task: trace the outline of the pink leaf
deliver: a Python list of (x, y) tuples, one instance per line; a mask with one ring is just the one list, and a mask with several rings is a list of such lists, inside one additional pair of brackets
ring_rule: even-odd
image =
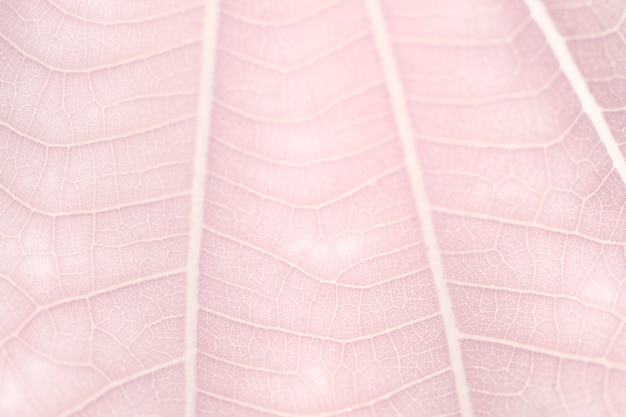
[(626, 172), (624, 4), (595, 0), (482, 0), (204, 1), (156, 1), (0, 0), (0, 417), (84, 416), (243, 417), (325, 416), (378, 417), (626, 416)]

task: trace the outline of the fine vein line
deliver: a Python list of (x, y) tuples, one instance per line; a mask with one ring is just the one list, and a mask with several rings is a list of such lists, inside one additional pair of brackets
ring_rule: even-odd
[(204, 18), (202, 60), (200, 76), (200, 89), (198, 106), (196, 140), (194, 154), (191, 196), (190, 233), (186, 288), (185, 359), (185, 417), (192, 417), (196, 415), (197, 381), (197, 359), (198, 319), (199, 310), (198, 295), (200, 272), (200, 260), (203, 225), (203, 211), (205, 196), (205, 183), (207, 176), (211, 113), (213, 98), (213, 84), (216, 55), (219, 8), (220, 1), (216, 0), (206, 0), (204, 7)]
[(387, 84), (396, 125), (404, 155), (404, 160), (409, 177), (416, 207), (424, 237), (425, 244), (428, 249), (427, 256), (432, 271), (439, 304), (441, 310), (450, 357), (462, 417), (469, 417), (473, 415), (465, 372), (463, 366), (460, 339), (461, 335), (458, 330), (449, 292), (445, 280), (443, 264), (440, 251), (436, 237), (434, 224), (431, 212), (432, 208), (426, 194), (423, 178), (418, 158), (415, 137), (412, 127), (401, 80), (396, 65), (384, 16), (378, 0), (366, 0), (366, 6), (373, 29), (374, 38), (381, 61), (382, 70)]
[(560, 69), (568, 80), (576, 95), (580, 100), (583, 112), (587, 115), (597, 131), (601, 141), (605, 148), (624, 184), (626, 184), (626, 161), (622, 155), (618, 145), (604, 116), (602, 109), (593, 96), (585, 79), (571, 54), (564, 38), (559, 32), (545, 7), (540, 0), (526, 0), (526, 4), (530, 12), (531, 17), (537, 24), (560, 65)]

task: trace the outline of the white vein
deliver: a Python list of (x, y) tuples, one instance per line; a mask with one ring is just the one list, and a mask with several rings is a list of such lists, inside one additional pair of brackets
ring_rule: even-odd
[(186, 323), (185, 346), (185, 388), (186, 396), (185, 400), (186, 408), (185, 413), (187, 417), (195, 416), (197, 388), (196, 384), (197, 340), (198, 314), (199, 309), (198, 300), (198, 294), (200, 274), (200, 260), (203, 225), (203, 210), (205, 198), (205, 183), (207, 175), (211, 113), (213, 98), (213, 84), (216, 55), (219, 6), (219, 1), (214, 0), (205, 1), (201, 77), (199, 100), (198, 106), (196, 148), (194, 154), (194, 168), (192, 190), (189, 252), (188, 263), (188, 277), (186, 285)]
[(394, 115), (405, 159), (405, 165), (408, 172), (424, 238), (425, 243), (428, 249), (427, 254), (433, 277), (444, 324), (451, 364), (451, 368), (453, 372), (462, 416), (469, 417), (473, 415), (467, 382), (463, 365), (460, 344), (460, 337), (453, 311), (450, 295), (445, 280), (443, 262), (436, 238), (431, 205), (426, 195), (423, 178), (418, 159), (414, 133), (412, 129), (407, 105), (407, 101), (396, 65), (384, 16), (378, 0), (366, 0), (367, 9), (373, 28), (374, 37), (381, 61), (382, 68), (389, 92)]
[(620, 152), (619, 147), (603, 114), (602, 109), (597, 103), (590, 90), (587, 82), (573, 58), (567, 46), (566, 41), (559, 32), (545, 7), (540, 0), (525, 0), (530, 12), (531, 18), (535, 21), (545, 36), (548, 44), (560, 64), (561, 70), (570, 83), (575, 93), (580, 100), (584, 113), (588, 115), (610, 157), (617, 172), (626, 185), (626, 162)]

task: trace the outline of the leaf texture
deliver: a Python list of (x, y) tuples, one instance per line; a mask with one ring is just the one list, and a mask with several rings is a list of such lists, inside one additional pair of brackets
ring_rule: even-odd
[(428, 0), (152, 1), (0, 0), (0, 417), (84, 416), (245, 417), (311, 416), (364, 417), (626, 416), (626, 147), (623, 98), (624, 4), (594, 0)]

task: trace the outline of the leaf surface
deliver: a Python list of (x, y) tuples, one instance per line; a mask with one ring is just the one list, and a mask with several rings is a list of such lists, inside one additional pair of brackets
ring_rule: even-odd
[(622, 91), (624, 6), (618, 2), (561, 0), (482, 0), (206, 1), (97, 2), (0, 0), (0, 417), (79, 416), (297, 416), (620, 416), (626, 414), (626, 187), (626, 144)]

